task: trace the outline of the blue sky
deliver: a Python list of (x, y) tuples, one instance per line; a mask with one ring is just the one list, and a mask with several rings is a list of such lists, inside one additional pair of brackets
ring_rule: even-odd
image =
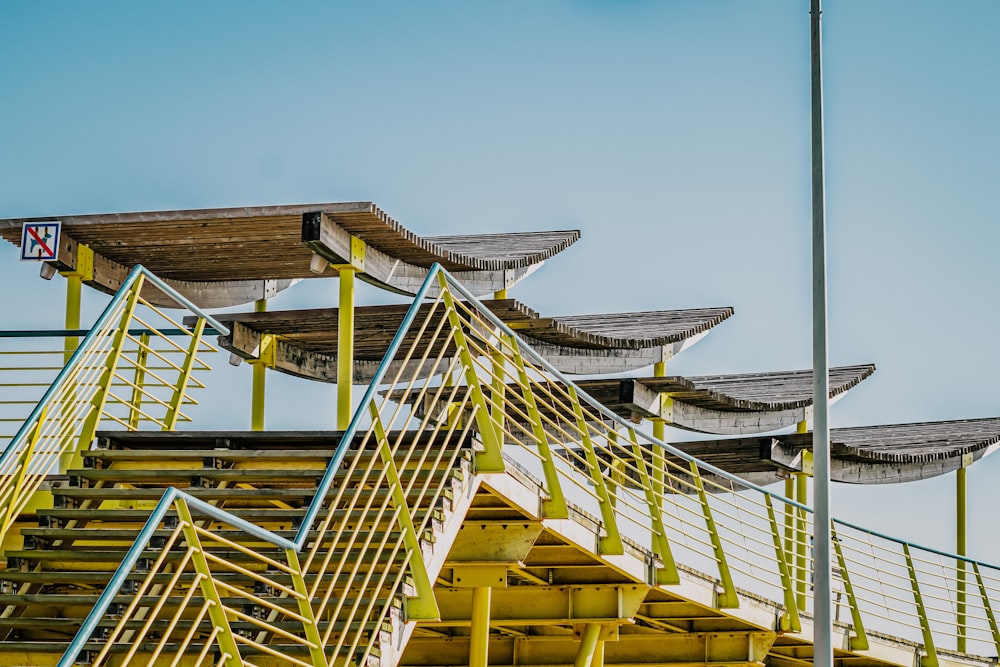
[[(0, 217), (371, 199), (409, 228), (424, 235), (559, 228), (581, 228), (583, 239), (512, 293), (545, 314), (560, 314), (733, 305), (737, 314), (673, 363), (672, 372), (694, 374), (803, 368), (810, 365), (808, 0), (689, 0), (424, 2), (0, 3)], [(1000, 416), (996, 253), (1000, 243), (1000, 128), (997, 124), (1000, 4), (992, 0), (827, 0), (824, 17), (831, 363), (877, 362), (879, 371), (832, 410), (834, 426)], [(952, 478), (901, 487), (834, 489), (834, 514), (943, 548), (952, 545)], [(13, 246), (0, 247), (6, 328), (60, 325), (63, 284), (38, 280), (36, 267), (18, 264)], [(998, 456), (970, 470), (971, 555), (997, 561), (988, 481), (1000, 473)], [(276, 380), (267, 421), (275, 427), (329, 427), (290, 411), (296, 401), (329, 402), (327, 390)], [(227, 370), (228, 398), (214, 406), (203, 425), (246, 426), (250, 370)], [(297, 287), (273, 302), (273, 308), (333, 305), (337, 288), (333, 281)]]

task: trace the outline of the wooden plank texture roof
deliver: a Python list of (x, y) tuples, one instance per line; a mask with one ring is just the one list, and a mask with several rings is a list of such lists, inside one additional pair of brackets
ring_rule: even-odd
[[(641, 385), (653, 392), (669, 394), (673, 400), (712, 410), (732, 412), (789, 410), (809, 406), (813, 401), (813, 374), (811, 369), (790, 371), (684, 377), (680, 376), (603, 379), (577, 381), (578, 386), (605, 405), (627, 416), (634, 413), (637, 408), (633, 400), (636, 385)], [(874, 364), (835, 367), (830, 369), (830, 398), (837, 397), (872, 375), (875, 370)]]
[[(62, 221), (64, 238), (56, 268), (67, 271), (75, 268), (77, 243), (88, 245), (96, 254), (93, 286), (112, 292), (119, 274), (140, 263), (165, 280), (201, 283), (232, 281), (291, 280), (315, 277), (314, 247), (308, 244), (305, 215), (320, 215), (326, 231), (356, 237), (365, 242), (371, 270), (364, 274), (368, 280), (396, 291), (408, 292), (431, 264), (438, 262), (453, 273), (502, 272), (489, 277), (488, 284), (500, 289), (522, 278), (535, 266), (572, 245), (580, 237), (577, 230), (527, 232), (435, 237), (422, 237), (410, 231), (371, 202), (352, 202), (209, 209), (100, 214), (0, 220), (0, 236), (19, 246), (22, 223), (57, 219)], [(404, 266), (411, 270), (402, 284), (378, 273), (384, 267), (394, 263), (398, 274)], [(328, 267), (325, 275), (337, 275)]]
[[(589, 355), (603, 351), (641, 351), (683, 341), (701, 334), (731, 315), (732, 308), (668, 311), (656, 311), (622, 314), (543, 318), (518, 300), (484, 300), (484, 305), (510, 326), (528, 338), (558, 346), (563, 353), (586, 361)], [(239, 355), (249, 357), (256, 344), (256, 337), (262, 334), (275, 335), (300, 361), (311, 355), (321, 355), (328, 361), (336, 356), (339, 325), (337, 309), (319, 309), (216, 315), (218, 319), (233, 329), (233, 335), (219, 339), (222, 346)], [(359, 307), (355, 309), (354, 352), (356, 361), (379, 362), (386, 351), (410, 306), (398, 305)], [(314, 371), (318, 381), (336, 382), (336, 375), (328, 376), (329, 363), (319, 364), (303, 363), (295, 374), (310, 377)], [(431, 307), (424, 304), (419, 319), (427, 318)], [(617, 333), (608, 325), (612, 320), (621, 323)], [(444, 314), (439, 308), (434, 317), (439, 318)], [(242, 336), (243, 331), (251, 332), (251, 336)]]
[[(924, 479), (949, 472), (978, 460), (1000, 447), (1000, 417), (933, 422), (867, 426), (831, 429), (831, 477), (836, 481), (851, 483), (894, 483)], [(760, 483), (773, 482), (777, 475), (801, 468), (801, 451), (812, 449), (813, 437), (811, 433), (671, 443), (676, 447), (717, 467)]]

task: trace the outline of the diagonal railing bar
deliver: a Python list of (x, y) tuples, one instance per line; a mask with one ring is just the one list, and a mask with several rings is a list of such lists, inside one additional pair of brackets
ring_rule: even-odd
[[(0, 542), (58, 465), (64, 470), (79, 462), (77, 452), (89, 445), (99, 424), (103, 422), (118, 423), (130, 430), (137, 430), (141, 423), (151, 423), (169, 430), (178, 420), (190, 420), (178, 408), (193, 401), (189, 391), (203, 385), (192, 377), (192, 372), (209, 368), (196, 355), (216, 349), (200, 340), (206, 324), (219, 331), (227, 329), (140, 265), (136, 265), (90, 329), (34, 405), (0, 455), (0, 511), (3, 517)], [(198, 317), (195, 331), (178, 328), (177, 321), (142, 298), (143, 288), (156, 290)], [(175, 352), (189, 357), (176, 366), (176, 373), (158, 373), (149, 367), (150, 358), (162, 360)], [(169, 330), (171, 336), (186, 336), (198, 341), (191, 346), (179, 346), (163, 334)], [(3, 339), (25, 339), (36, 337), (37, 332), (3, 332)], [(166, 342), (167, 352), (151, 351), (147, 338)], [(25, 365), (8, 369), (30, 374), (44, 368)], [(172, 403), (161, 400), (163, 393), (178, 406), (173, 414), (168, 413)], [(125, 386), (128, 397), (119, 396), (114, 390)], [(155, 325), (162, 322), (168, 325), (160, 332)], [(13, 382), (8, 385), (19, 388), (25, 384)], [(11, 402), (0, 401), (6, 407)]]
[[(174, 502), (188, 503), (192, 512), (237, 531), (243, 536), (223, 538), (217, 529), (198, 529), (212, 577), (218, 567), (255, 581), (263, 574), (232, 562), (232, 551), (281, 576), (272, 575), (275, 598), (248, 597), (268, 608), (270, 616), (249, 618), (240, 610), (227, 607), (224, 616), (231, 628), (251, 623), (255, 639), (223, 628), (177, 641), (193, 654), (232, 639), (241, 650), (278, 652), (292, 664), (365, 663), (376, 657), (389, 665), (397, 658), (415, 621), (406, 617), (406, 598), (423, 599), (431, 610), (428, 591), (447, 555), (447, 541), (423, 545), (421, 536), (462, 515), (459, 504), (475, 490), (478, 477), (463, 485), (461, 472), (498, 474), (509, 460), (534, 479), (545, 497), (562, 496), (572, 517), (589, 515), (588, 524), (613, 529), (623, 545), (653, 545), (648, 585), (671, 586), (685, 581), (693, 569), (719, 577), (718, 607), (736, 607), (744, 594), (767, 597), (788, 614), (786, 632), (808, 631), (812, 600), (808, 584), (812, 514), (808, 507), (712, 466), (634, 427), (605, 408), (549, 364), (437, 264), (431, 268), (326, 467), (293, 539), (287, 539), (173, 488), (168, 489), (60, 664), (68, 667), (104, 619), (110, 604)], [(966, 604), (968, 647), (994, 646), (998, 636), (992, 610), (1000, 601), (1000, 571), (994, 566), (926, 548), (838, 521), (835, 545), (840, 583), (847, 595), (855, 633), (849, 646), (858, 651), (871, 631), (897, 636), (934, 654), (943, 633), (954, 630), (957, 562), (976, 574), (982, 604)], [(279, 642), (295, 639), (309, 649), (307, 662), (284, 651)], [(802, 516), (804, 529), (783, 533), (777, 517)], [(294, 632), (274, 622), (279, 617), (303, 626)], [(209, 619), (209, 610), (193, 609), (190, 616)], [(240, 585), (226, 583), (226, 595), (240, 593)], [(293, 614), (281, 600), (295, 597)], [(200, 604), (205, 596), (191, 595), (188, 604)], [(920, 611), (912, 612), (915, 593), (920, 596)]]

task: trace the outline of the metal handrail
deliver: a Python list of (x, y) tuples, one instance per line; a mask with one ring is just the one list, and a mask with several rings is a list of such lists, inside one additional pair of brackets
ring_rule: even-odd
[[(479, 303), (477, 299), (438, 264), (433, 264), (403, 321), (392, 340), (374, 377), (367, 389), (319, 483), (317, 490), (307, 510), (294, 540), (284, 540), (271, 532), (240, 519), (224, 510), (213, 508), (209, 510), (185, 492), (172, 488), (166, 493), (109, 585), (102, 594), (88, 617), (87, 631), (82, 627), (59, 664), (68, 667), (82, 648), (120, 588), (128, 572), (135, 564), (156, 525), (162, 520), (170, 504), (181, 498), (216, 520), (234, 526), (252, 536), (282, 547), (293, 553), (301, 552), (309, 542), (310, 532), (314, 529), (323, 505), (350, 448), (359, 434), (362, 424), (370, 417), (365, 413), (374, 403), (378, 389), (385, 379), (392, 361), (402, 348), (403, 342), (418, 315), (423, 301), (435, 286), (435, 281), (440, 281), (441, 293), (448, 295), (448, 289), (464, 298), (464, 307), (475, 312), (476, 326), (484, 326), (487, 322), (491, 328), (490, 335), (502, 340), (507, 337), (514, 353), (530, 357), (531, 369), (563, 384), (568, 392), (568, 398), (560, 396), (553, 400), (575, 400), (580, 423), (584, 423), (584, 429), (575, 444), (586, 445), (583, 454), (574, 454), (571, 458), (588, 467), (589, 473), (574, 468), (573, 460), (560, 461), (549, 454), (541, 454), (541, 449), (530, 451), (546, 470), (545, 488), (555, 498), (557, 490), (552, 483), (571, 475), (576, 475), (572, 482), (585, 485), (592, 482), (595, 486), (586, 493), (591, 499), (599, 501), (611, 492), (606, 487), (609, 483), (617, 485), (612, 472), (604, 473), (597, 458), (597, 453), (618, 456), (610, 445), (604, 449), (596, 449), (589, 443), (584, 414), (597, 417), (601, 423), (612, 425), (610, 432), (615, 433), (616, 448), (626, 452), (631, 445), (636, 451), (635, 464), (629, 464), (631, 469), (626, 468), (627, 474), (648, 475), (645, 464), (639, 456), (642, 446), (652, 447), (653, 462), (668, 455), (690, 465), (687, 472), (683, 466), (673, 463), (665, 468), (669, 476), (653, 482), (646, 481), (643, 489), (659, 499), (660, 507), (668, 496), (675, 498), (670, 509), (679, 515), (682, 511), (691, 517), (684, 520), (694, 534), (678, 546), (689, 550), (693, 556), (702, 558), (718, 567), (724, 590), (720, 595), (720, 606), (734, 606), (739, 604), (739, 596), (727, 563), (726, 549), (729, 544), (730, 557), (734, 556), (732, 536), (727, 533), (747, 528), (759, 531), (761, 536), (749, 537), (736, 534), (744, 539), (743, 551), (751, 556), (766, 551), (769, 542), (762, 536), (773, 537), (773, 544), (778, 550), (777, 560), (766, 565), (763, 569), (770, 577), (768, 581), (760, 580), (780, 599), (783, 590), (786, 610), (793, 615), (805, 610), (808, 596), (807, 565), (813, 559), (808, 553), (808, 534), (802, 526), (810, 522), (812, 511), (809, 507), (758, 485), (747, 482), (732, 474), (699, 460), (676, 447), (643, 433), (640, 441), (632, 425), (619, 417), (574, 385), (572, 381), (536, 354), (518, 338), (516, 333)], [(931, 626), (945, 622), (939, 618), (931, 618), (920, 599), (920, 585), (940, 588), (940, 582), (920, 582), (920, 571), (914, 567), (911, 552), (916, 551), (971, 565), (966, 575), (972, 599), (978, 595), (975, 589), (980, 567), (996, 571), (996, 566), (919, 545), (863, 528), (851, 523), (834, 520), (833, 524), (840, 533), (834, 543), (838, 555), (846, 589), (858, 648), (865, 642), (863, 619), (865, 613), (879, 614), (870, 608), (878, 602), (864, 596), (856, 599), (847, 577), (856, 575), (845, 566), (851, 561), (843, 557), (841, 549), (856, 549), (858, 543), (864, 545), (865, 541), (855, 542), (847, 533), (856, 531), (868, 539), (867, 545), (871, 547), (871, 558), (877, 562), (891, 565), (893, 577), (912, 584), (912, 595), (906, 599), (907, 586), (893, 584), (892, 596), (881, 593), (887, 601), (893, 596), (915, 602), (918, 612), (894, 620), (887, 611), (884, 617), (888, 623), (924, 631), (924, 644), (932, 659), (934, 648), (931, 638)], [(494, 422), (479, 424), (480, 435), (485, 439), (496, 427), (497, 420), (503, 421), (503, 406), (488, 400), (472, 409), (472, 415), (477, 419), (483, 418), (490, 408), (495, 408), (500, 416), (486, 414), (485, 418)], [(796, 519), (798, 527), (786, 522), (784, 535), (780, 535), (772, 507), (775, 502), (781, 505), (786, 512), (801, 513)], [(875, 555), (875, 539), (894, 546), (893, 555), (905, 556), (905, 563), (891, 562)], [(760, 578), (753, 570), (762, 566), (752, 560), (742, 561), (737, 554), (733, 571), (745, 577)], [(463, 365), (468, 378), (475, 378), (478, 371), (488, 376), (497, 371), (487, 368), (486, 362), (465, 360)], [(610, 534), (616, 520), (635, 523), (634, 517), (615, 516), (615, 510), (611, 508), (612, 515), (605, 515), (606, 538), (622, 540), (622, 536)], [(767, 514), (763, 513), (764, 504), (754, 506), (751, 499), (741, 496), (735, 491), (752, 491), (760, 495), (767, 507)], [(409, 567), (419, 559), (411, 543), (407, 547)], [(720, 492), (731, 492), (732, 498), (724, 508), (719, 506), (724, 502), (718, 499)], [(531, 434), (526, 432), (526, 437), (521, 446), (527, 451), (531, 449)], [(977, 630), (984, 628), (984, 620), (971, 618), (972, 606), (970, 601), (970, 623), (975, 620)], [(736, 522), (735, 526), (715, 523), (718, 516)], [(644, 502), (638, 494), (629, 506), (641, 508)], [(934, 565), (944, 571), (952, 567), (951, 563), (942, 561)], [(982, 605), (988, 614), (989, 599), (984, 592)], [(657, 553), (667, 570), (666, 553)], [(731, 506), (737, 512), (735, 521), (727, 512)], [(565, 433), (580, 426), (568, 425), (562, 428)], [(928, 599), (951, 599), (933, 593)], [(713, 502), (706, 491), (718, 491)], [(797, 615), (791, 625), (794, 632), (798, 623)], [(699, 519), (703, 524), (698, 532), (696, 525)], [(371, 439), (373, 431), (368, 431), (364, 436)], [(773, 570), (780, 560), (781, 571)], [(710, 481), (703, 481), (703, 475), (710, 475)], [(379, 420), (376, 410), (373, 419)], [(477, 359), (487, 358), (483, 353)], [(643, 530), (652, 531), (652, 525)], [(887, 549), (884, 543), (878, 549)], [(929, 612), (940, 611), (933, 607)], [(609, 510), (605, 502), (604, 512)], [(770, 514), (770, 526), (766, 526)], [(502, 345), (496, 348), (502, 352)], [(788, 567), (785, 573), (785, 559)], [(756, 523), (745, 523), (752, 520)]]

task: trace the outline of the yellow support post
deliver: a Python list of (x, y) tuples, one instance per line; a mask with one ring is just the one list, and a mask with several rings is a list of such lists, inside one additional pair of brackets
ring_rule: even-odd
[(206, 323), (203, 318), (199, 318), (192, 333), (191, 340), (175, 386), (170, 403), (170, 407), (164, 419), (163, 431), (169, 431), (174, 429), (181, 414), (181, 408), (187, 393), (187, 387), (193, 372)]
[(386, 480), (390, 486), (393, 505), (397, 509), (400, 530), (405, 547), (409, 554), (409, 567), (412, 578), (415, 595), (406, 599), (406, 617), (411, 620), (435, 620), (440, 618), (440, 614), (429, 575), (420, 545), (420, 540), (411, 516), (404, 489), (399, 476), (385, 429), (376, 405), (372, 402), (368, 406), (378, 447), (379, 455), (386, 475)]
[(848, 598), (848, 602), (852, 615), (854, 635), (849, 640), (851, 650), (869, 650), (869, 644), (857, 598), (850, 580), (850, 576), (840, 543), (835, 531), (835, 527), (831, 524), (831, 535), (845, 592)]
[[(82, 287), (83, 281), (93, 279), (94, 252), (85, 244), (77, 244), (76, 267), (74, 271), (60, 272), (67, 280), (67, 290), (65, 320), (65, 329), (70, 330), (78, 330), (81, 326), (81, 313)], [(79, 343), (78, 337), (73, 336), (64, 338), (64, 364), (68, 362)]]
[(488, 663), (490, 608), (492, 593), (492, 587), (475, 587), (473, 591), (470, 636), (470, 648), (469, 667), (487, 667)]
[(602, 536), (599, 541), (600, 553), (615, 555), (620, 555), (624, 553), (624, 545), (618, 527), (617, 518), (613, 501), (600, 466), (579, 399), (576, 389), (573, 384), (569, 384), (568, 388), (582, 447), (593, 484), (597, 495), (606, 535)]
[(597, 623), (588, 623), (583, 632), (574, 665), (574, 667), (591, 667), (593, 663), (599, 641), (601, 630), (601, 625)]
[[(453, 296), (448, 286), (444, 272), (438, 274), (439, 283), (456, 346), (458, 350), (473, 407), (476, 426), (482, 441), (483, 451), (477, 452), (475, 460), (477, 472), (504, 472), (505, 466), (502, 456), (502, 440), (500, 434), (493, 421), (473, 360)], [(515, 339), (511, 339), (515, 352), (515, 356), (519, 356)]]
[[(963, 457), (961, 466), (956, 472), (956, 554), (960, 556), (967, 556), (967, 467), (966, 457)], [(965, 560), (957, 559), (956, 566), (956, 648), (959, 652), (965, 653), (967, 649), (967, 569)]]
[(206, 558), (189, 509), (183, 498), (177, 498), (174, 502), (186, 541), (193, 549), (191, 562), (197, 573), (201, 575), (199, 583), (202, 594), (209, 605), (208, 614), (214, 628), (218, 630), (217, 639), (222, 658), (215, 664), (242, 667), (243, 662), (217, 588)]
[[(272, 338), (266, 334), (261, 335), (258, 352), (258, 358), (250, 362), (252, 366), (251, 428), (252, 431), (263, 431), (265, 420), (265, 406), (266, 356), (268, 352), (274, 353), (270, 348), (273, 343)], [(267, 312), (267, 299), (261, 299), (254, 302), (254, 312)]]
[(718, 595), (718, 608), (738, 608), (739, 600), (727, 561), (719, 532), (713, 518), (702, 478), (697, 463), (693, 461), (689, 465), (703, 513), (710, 539), (718, 566), (723, 591)]
[(139, 299), (145, 276), (140, 275), (133, 285), (125, 305), (106, 360), (104, 369), (97, 384), (97, 390), (94, 395), (74, 450), (65, 452), (62, 456), (60, 472), (64, 473), (72, 467), (82, 467), (82, 458), (79, 452), (90, 446), (103, 414), (107, 399), (114, 381), (115, 372), (122, 355), (130, 324)]
[(516, 345), (516, 340), (509, 339), (513, 346), (512, 360), (521, 386), (521, 394), (524, 400), (543, 471), (545, 482), (544, 490), (548, 493), (549, 498), (542, 502), (542, 510), (545, 518), (569, 518), (568, 508), (559, 477), (554, 455), (551, 450), (547, 434), (544, 427), (522, 356)]
[(140, 425), (141, 409), (143, 394), (142, 389), (144, 384), (147, 369), (148, 353), (151, 335), (147, 332), (140, 334), (133, 379), (133, 389), (130, 404), (130, 413), (128, 423), (130, 430), (138, 430)]
[[(664, 496), (665, 460), (659, 447), (654, 447), (652, 451), (653, 457), (652, 465), (653, 469), (652, 474), (653, 490), (655, 495), (660, 498)], [(653, 437), (660, 442), (665, 442), (665, 420), (661, 417), (652, 418), (653, 425)], [(653, 377), (664, 377), (666, 373), (666, 365), (663, 360), (654, 364)], [(661, 394), (658, 399), (660, 404), (657, 414), (662, 416), (664, 404), (668, 399)]]
[(919, 587), (917, 576), (908, 545), (904, 543), (903, 550), (911, 584), (916, 609), (924, 640), (924, 647), (927, 654), (920, 663), (922, 667), (938, 667), (939, 663), (925, 605)]
[[(94, 253), (89, 247), (83, 244), (77, 244), (76, 270), (61, 273), (67, 280), (67, 289), (65, 319), (65, 329), (70, 330), (77, 330), (81, 328), (81, 317), (82, 285), (84, 280), (93, 280), (93, 269)], [(67, 336), (64, 341), (64, 365), (68, 364), (79, 343), (79, 338), (75, 336)], [(60, 458), (61, 473), (83, 462), (73, 452), (66, 452)], [(71, 400), (75, 400), (76, 390), (76, 384), (74, 379), (67, 387), (67, 395)]]
[[(798, 607), (802, 609), (806, 608), (807, 586), (807, 544), (806, 511), (802, 508), (796, 508), (796, 571), (797, 601)], [(795, 473), (796, 491), (796, 501), (804, 506), (808, 503), (807, 483), (808, 473), (801, 473)], [(807, 452), (802, 451), (803, 458)]]
[(783, 631), (801, 632), (801, 627), (797, 602), (787, 557), (787, 551), (783, 546), (778, 524), (770, 495), (764, 495), (775, 548), (777, 565), (783, 588), (786, 611), (781, 620)]
[(977, 563), (972, 562), (971, 565), (976, 578), (981, 598), (984, 611), (985, 611), (992, 635), (997, 654), (1000, 655), (1000, 632), (985, 585)]
[(355, 296), (355, 281), (356, 271), (351, 268), (340, 268), (339, 274), (338, 346), (337, 351), (337, 428), (342, 431), (347, 429), (350, 423), (353, 382), (354, 304)]
[(351, 256), (348, 264), (333, 265), (339, 276), (338, 334), (337, 357), (337, 428), (342, 431), (348, 428), (352, 415), (352, 408), (355, 305), (355, 288), (357, 272), (364, 272), (366, 244), (359, 238), (351, 236)]
[[(668, 584), (680, 584), (680, 579), (667, 536), (662, 514), (662, 481), (659, 495), (648, 474), (643, 452), (634, 429), (629, 427), (629, 436), (631, 441), (634, 461), (638, 473), (640, 485), (643, 489), (650, 517), (652, 532), (652, 551), (664, 565), (656, 570), (656, 583), (661, 585)], [(655, 461), (655, 453), (659, 448), (655, 443), (652, 447)]]
[(303, 624), (313, 667), (328, 667), (328, 663), (323, 650), (323, 642), (317, 626), (315, 617), (299, 559), (296, 551), (291, 549), (285, 549), (286, 559), (290, 568), (293, 587), (298, 594), (297, 603), (299, 613), (305, 620)]

